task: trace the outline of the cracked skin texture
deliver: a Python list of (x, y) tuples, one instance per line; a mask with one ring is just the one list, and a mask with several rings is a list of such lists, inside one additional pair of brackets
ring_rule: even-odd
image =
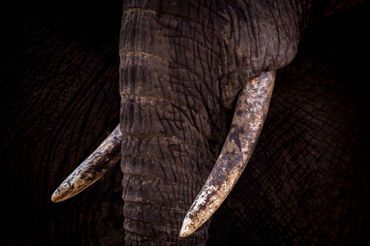
[[(98, 184), (81, 194), (79, 198), (57, 206), (50, 203), (49, 197), (54, 188), (104, 139), (117, 122), (119, 113), (117, 35), (121, 13), (110, 14), (121, 5), (107, 4), (107, 18), (96, 19), (103, 7), (93, 5), (88, 8), (55, 9), (47, 5), (17, 5), (12, 8), (21, 18), (11, 12), (1, 18), (8, 20), (1, 47), (8, 47), (1, 58), (2, 69), (0, 127), (2, 163), (0, 194), (7, 199), (1, 203), (1, 245), (49, 245), (53, 244), (104, 245), (122, 245), (124, 238), (122, 231), (120, 173), (118, 169)], [(369, 242), (369, 194), (367, 140), (369, 136), (365, 116), (367, 112), (366, 67), (363, 56), (367, 42), (362, 36), (369, 5), (364, 6), (327, 19), (309, 29), (301, 44), (297, 59), (289, 66), (279, 72), (268, 118), (249, 166), (227, 201), (215, 215), (209, 229), (208, 245), (248, 243), (252, 245), (279, 244), (343, 244)]]

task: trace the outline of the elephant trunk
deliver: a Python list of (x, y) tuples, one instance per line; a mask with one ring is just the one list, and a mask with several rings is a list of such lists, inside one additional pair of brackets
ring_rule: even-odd
[(124, 17), (122, 21), (120, 39), (120, 84), (121, 104), (122, 160), (121, 167), (123, 174), (122, 182), (124, 206), (123, 210), (125, 238), (127, 245), (157, 244), (162, 245), (201, 245), (206, 243), (207, 237), (206, 229), (202, 229), (189, 238), (180, 239), (178, 235), (181, 227), (182, 220), (208, 175), (216, 158), (215, 153), (211, 153), (207, 138), (210, 134), (210, 126), (205, 107), (195, 87), (185, 81), (185, 74), (189, 73), (188, 69), (184, 69), (175, 61), (173, 42), (168, 31), (174, 23), (166, 23), (166, 18), (161, 18), (155, 10), (129, 6), (124, 8)]
[[(148, 104), (147, 97), (133, 99), (123, 98), (122, 107), (122, 119), (133, 124), (122, 124), (123, 137), (122, 142), (122, 160), (121, 167), (123, 174), (122, 182), (124, 206), (123, 210), (124, 218), (124, 230), (127, 243), (140, 245), (146, 242), (161, 244), (169, 243), (179, 245), (183, 244), (200, 245), (206, 242), (207, 235), (205, 230), (201, 230), (194, 236), (186, 240), (178, 241), (178, 235), (182, 220), (193, 200), (203, 183), (199, 177), (197, 168), (201, 166), (198, 155), (204, 155), (196, 148), (205, 149), (194, 142), (192, 146), (185, 137), (191, 138), (189, 132), (183, 131), (184, 134), (170, 132), (171, 128), (177, 127), (174, 121), (160, 117), (162, 108), (166, 108), (166, 104), (156, 101)], [(162, 128), (162, 123), (167, 126)]]

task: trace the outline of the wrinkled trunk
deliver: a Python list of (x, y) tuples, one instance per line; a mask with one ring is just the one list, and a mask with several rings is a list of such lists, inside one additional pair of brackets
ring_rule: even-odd
[[(121, 168), (123, 173), (124, 227), (126, 241), (128, 245), (156, 244), (199, 245), (205, 244), (207, 239), (207, 230), (205, 226), (191, 237), (180, 240), (178, 236), (183, 218), (203, 184), (216, 158), (220, 143), (212, 138), (211, 120), (206, 109), (209, 102), (204, 102), (202, 97), (217, 101), (217, 97), (201, 88), (203, 81), (193, 78), (200, 72), (195, 70), (203, 64), (192, 64), (199, 61), (192, 52), (186, 53), (184, 43), (194, 41), (183, 38), (175, 30), (178, 24), (172, 17), (160, 16), (154, 8), (146, 9), (135, 6), (129, 6), (124, 8), (121, 31), (120, 58), (121, 128), (123, 135)], [(204, 80), (209, 80), (209, 74), (203, 71)]]

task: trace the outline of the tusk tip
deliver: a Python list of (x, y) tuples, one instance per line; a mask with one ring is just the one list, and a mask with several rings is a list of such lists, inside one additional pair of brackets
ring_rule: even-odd
[(196, 228), (194, 228), (193, 221), (187, 216), (186, 216), (183, 222), (179, 235), (180, 238), (184, 238), (189, 236), (195, 232)]
[(57, 203), (62, 201), (62, 200), (60, 196), (57, 192), (54, 192), (51, 197), (51, 201), (54, 203)]
[[(55, 190), (51, 197), (51, 201), (54, 203), (58, 203), (66, 200), (70, 198), (74, 195), (72, 191), (71, 193), (71, 189), (67, 189), (67, 188), (62, 186), (63, 184)], [(68, 188), (70, 188), (69, 186)], [(64, 188), (61, 188), (62, 187)]]

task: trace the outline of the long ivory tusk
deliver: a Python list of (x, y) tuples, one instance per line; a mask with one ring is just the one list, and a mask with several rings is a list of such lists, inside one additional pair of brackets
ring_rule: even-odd
[(117, 163), (120, 158), (120, 152), (122, 135), (120, 129), (120, 125), (118, 125), (113, 131), (101, 144), (93, 153), (72, 172), (54, 192), (51, 198), (52, 202), (60, 202), (68, 199), (74, 196), (82, 191), (94, 183), (102, 177), (107, 171), (112, 166)]
[(221, 205), (233, 188), (243, 171), (248, 162), (256, 144), (267, 114), (274, 84), (275, 76), (275, 72), (266, 72), (247, 82), (239, 97), (229, 132), (220, 155), (206, 182), (193, 203), (184, 219), (179, 236), (186, 237), (190, 235), (206, 222)]

